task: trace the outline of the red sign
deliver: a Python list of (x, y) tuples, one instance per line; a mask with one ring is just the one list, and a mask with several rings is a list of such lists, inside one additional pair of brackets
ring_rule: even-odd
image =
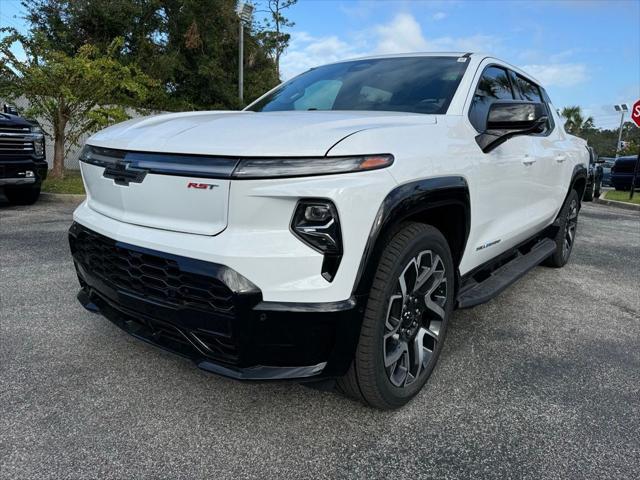
[(634, 123), (639, 127), (640, 127), (640, 100), (638, 100), (633, 106), (631, 112), (631, 118)]

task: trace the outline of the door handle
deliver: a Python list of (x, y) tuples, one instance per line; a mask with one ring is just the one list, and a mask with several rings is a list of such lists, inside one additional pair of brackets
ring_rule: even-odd
[(535, 163), (536, 162), (536, 158), (532, 158), (527, 155), (523, 161), (521, 162), (525, 165), (529, 166)]
[(563, 154), (560, 154), (556, 156), (555, 159), (558, 163), (560, 163), (564, 162), (567, 158), (567, 156)]

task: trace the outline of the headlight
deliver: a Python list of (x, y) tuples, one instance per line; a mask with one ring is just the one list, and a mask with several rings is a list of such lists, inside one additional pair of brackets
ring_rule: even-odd
[(285, 158), (279, 159), (269, 158), (241, 159), (233, 172), (232, 177), (240, 179), (245, 178), (255, 179), (260, 178), (288, 177), (309, 176), (345, 173), (360, 171), (374, 170), (388, 167), (393, 163), (394, 159), (393, 155), (387, 154), (375, 155), (344, 157), (293, 158)]
[(31, 133), (42, 134), (43, 134), (43, 131), (39, 125), (32, 125), (30, 128)]
[(43, 157), (45, 152), (45, 143), (44, 136), (39, 137), (41, 138), (35, 138), (34, 141), (34, 152), (37, 157)]
[(340, 223), (337, 211), (334, 204), (330, 200), (302, 199), (297, 204), (291, 223), (291, 231), (307, 245), (324, 255), (324, 259), (322, 267), (322, 276), (328, 281), (332, 281), (337, 271), (343, 252)]

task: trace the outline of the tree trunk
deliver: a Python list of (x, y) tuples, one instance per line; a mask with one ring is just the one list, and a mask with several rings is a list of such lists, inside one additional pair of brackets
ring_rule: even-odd
[(59, 122), (54, 129), (54, 152), (53, 167), (50, 175), (54, 178), (64, 178), (64, 168), (65, 146), (65, 132), (66, 122)]

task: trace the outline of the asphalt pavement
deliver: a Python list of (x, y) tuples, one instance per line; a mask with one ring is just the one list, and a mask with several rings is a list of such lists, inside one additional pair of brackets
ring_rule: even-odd
[(65, 239), (75, 202), (44, 200), (31, 207), (11, 207), (0, 201), (0, 479), (126, 478), (293, 479), (453, 478), (576, 479), (581, 478), (640, 479), (640, 214), (602, 205), (586, 204), (581, 212), (577, 241), (569, 265), (559, 270), (539, 267), (486, 305), (454, 313), (441, 359), (423, 392), (406, 407), (394, 412), (378, 412), (335, 394), (290, 383), (241, 383), (200, 371), (188, 361), (132, 338), (102, 317), (86, 312), (75, 300), (78, 286)]

